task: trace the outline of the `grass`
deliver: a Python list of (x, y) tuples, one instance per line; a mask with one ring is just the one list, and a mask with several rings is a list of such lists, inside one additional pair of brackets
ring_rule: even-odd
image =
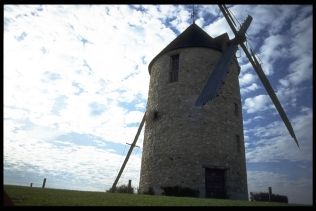
[(15, 206), (288, 206), (288, 204), (267, 202), (254, 202), (237, 200), (215, 199), (196, 198), (184, 197), (177, 197), (157, 196), (138, 194), (110, 193), (100, 192), (80, 191), (53, 189), (45, 188), (45, 189), (20, 186), (4, 185), (4, 189), (12, 200)]

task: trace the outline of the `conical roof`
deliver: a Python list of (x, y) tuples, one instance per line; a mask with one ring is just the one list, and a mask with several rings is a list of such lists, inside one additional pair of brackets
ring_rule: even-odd
[(149, 67), (149, 74), (150, 72), (151, 66), (156, 59), (162, 55), (170, 51), (181, 48), (194, 47), (201, 47), (210, 48), (216, 50), (221, 51), (222, 47), (223, 39), (228, 40), (229, 40), (227, 33), (220, 35), (219, 37), (213, 38), (207, 34), (204, 30), (194, 23), (193, 23), (184, 31), (168, 45), (150, 62)]

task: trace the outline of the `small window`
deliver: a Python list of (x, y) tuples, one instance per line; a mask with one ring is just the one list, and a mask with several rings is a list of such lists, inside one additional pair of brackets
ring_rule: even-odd
[(174, 82), (178, 81), (179, 64), (179, 54), (175, 55), (172, 55), (171, 58), (171, 65), (170, 74), (170, 78), (169, 82)]
[(238, 135), (236, 135), (236, 141), (237, 151), (240, 152), (241, 152), (241, 145), (240, 136)]
[(234, 112), (237, 117), (239, 112), (238, 104), (236, 103), (234, 103)]
[(159, 116), (158, 115), (158, 111), (156, 110), (154, 110), (153, 115), (153, 120), (158, 120)]

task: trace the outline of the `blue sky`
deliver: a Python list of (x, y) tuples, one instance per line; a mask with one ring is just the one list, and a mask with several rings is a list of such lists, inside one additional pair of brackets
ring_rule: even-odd
[[(160, 51), (192, 23), (190, 5), (4, 5), (4, 184), (15, 184), (28, 186), (32, 182), (34, 186), (41, 186), (43, 178), (47, 178), (46, 186), (52, 188), (103, 191), (111, 187), (129, 147), (126, 143), (132, 143), (146, 106), (149, 81), (148, 64)], [(312, 6), (306, 5), (229, 5), (230, 9), (241, 24), (248, 14), (253, 17), (253, 21), (247, 33), (248, 43), (260, 59), (262, 66), (279, 98), (292, 124), (301, 147), (299, 150), (285, 127), (257, 76), (243, 53), (239, 50), (237, 54), (241, 69), (239, 78), (241, 89), (249, 192), (267, 191), (270, 185), (274, 193), (287, 195), (291, 203), (312, 204), (312, 143), (312, 61), (313, 56), (312, 41)], [(211, 36), (215, 37), (226, 32), (233, 38), (231, 30), (216, 5), (196, 5), (196, 23)], [(143, 131), (137, 145), (120, 180), (118, 184), (126, 184), (130, 178), (133, 185), (137, 187), (139, 182), (143, 135)]]

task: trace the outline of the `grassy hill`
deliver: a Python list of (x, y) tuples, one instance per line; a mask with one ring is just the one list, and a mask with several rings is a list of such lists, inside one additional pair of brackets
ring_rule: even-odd
[(150, 195), (135, 194), (113, 193), (65, 190), (44, 188), (45, 189), (20, 186), (4, 185), (4, 190), (12, 200), (15, 206), (82, 206), (287, 206), (289, 204), (264, 202), (256, 202), (233, 200), (212, 199), (181, 197), (154, 196)]

